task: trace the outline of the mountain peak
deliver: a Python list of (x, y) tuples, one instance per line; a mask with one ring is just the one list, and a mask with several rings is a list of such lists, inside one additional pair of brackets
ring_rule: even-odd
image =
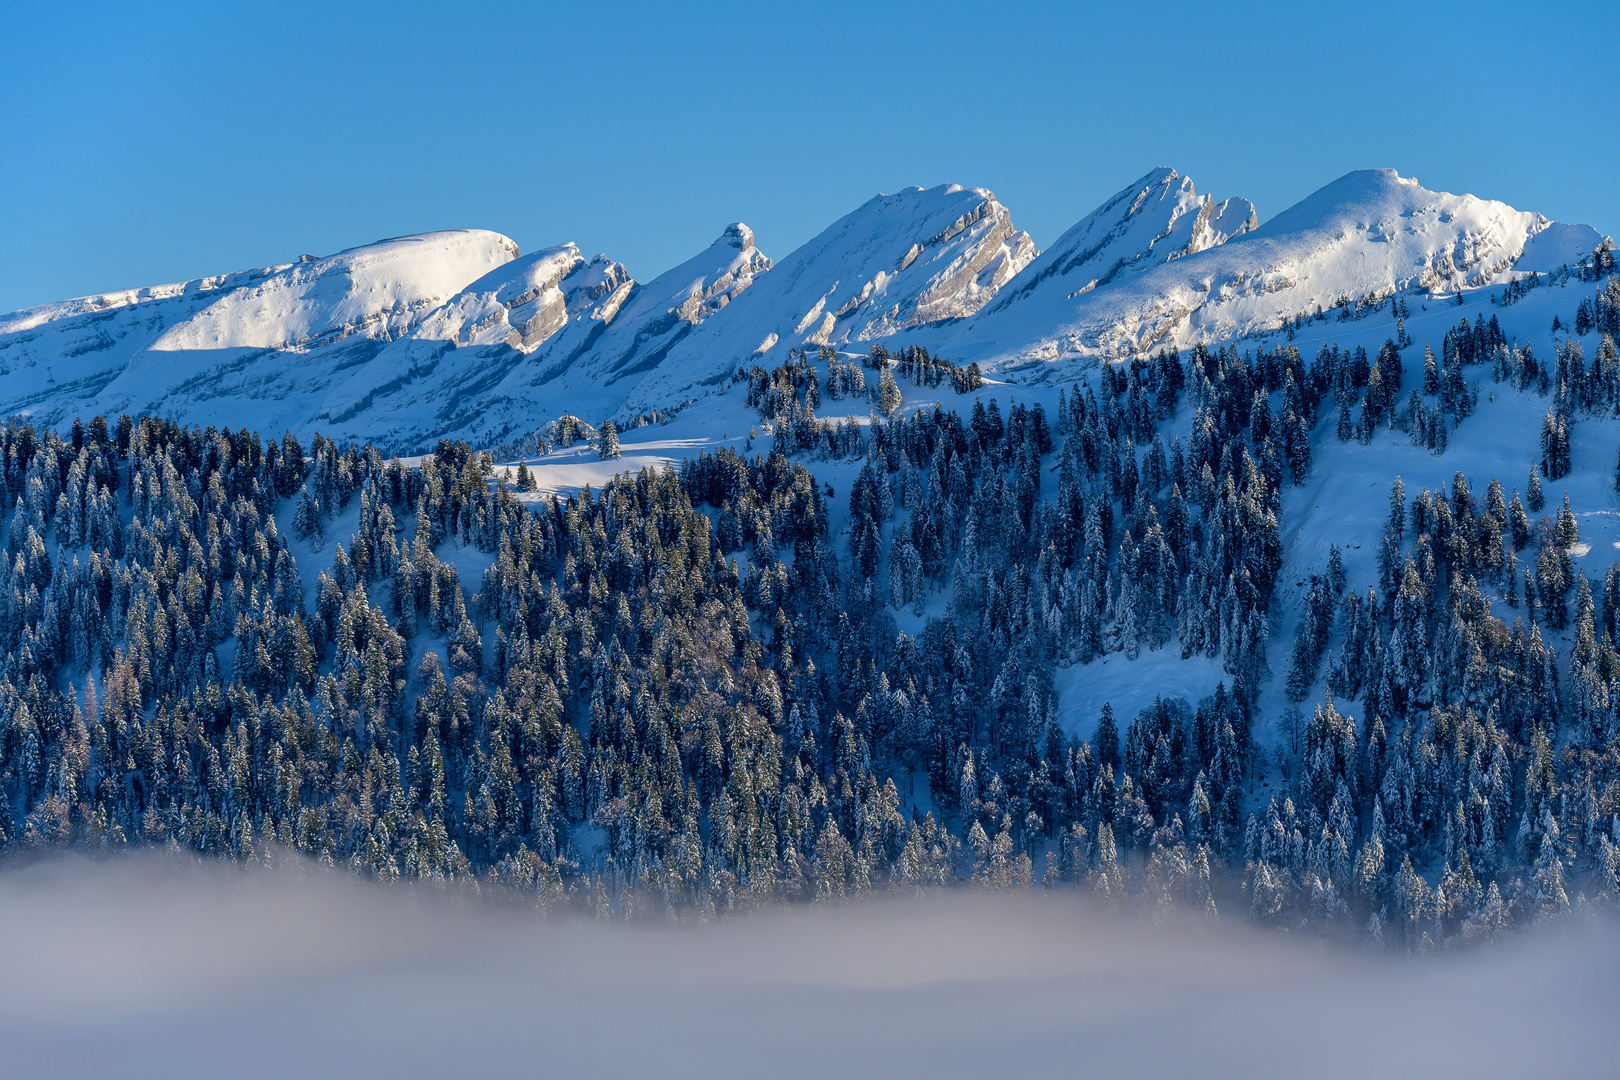
[[(1014, 368), (1027, 361), (1096, 356), (1113, 359), (1136, 356), (1164, 347), (1228, 341), (1278, 330), (1289, 320), (1332, 308), (1339, 302), (1409, 290), (1448, 293), (1497, 281), (1507, 272), (1550, 268), (1588, 254), (1600, 237), (1585, 227), (1560, 227), (1543, 216), (1485, 199), (1426, 190), (1416, 180), (1386, 168), (1348, 172), (1254, 229), (1252, 207), (1240, 199), (1217, 205), (1193, 199), (1190, 181), (1177, 181), (1172, 170), (1156, 170), (1121, 192), (1069, 232), (954, 342), (958, 355), (977, 354), (989, 368)], [(1169, 244), (1170, 237), (1184, 235), (1176, 210), (1202, 206), (1192, 226), (1193, 242), (1182, 249)]]
[(739, 250), (745, 250), (754, 246), (754, 233), (747, 225), (741, 222), (734, 222), (726, 227), (716, 244), (724, 244)]
[(1373, 183), (1382, 186), (1422, 187), (1420, 183), (1415, 177), (1402, 177), (1395, 168), (1381, 167), (1352, 170), (1334, 182), (1335, 184), (1349, 182)]
[(1108, 284), (1127, 271), (1141, 271), (1218, 245), (1255, 227), (1254, 205), (1243, 199), (1230, 199), (1218, 204), (1208, 195), (1199, 196), (1191, 179), (1166, 166), (1157, 166), (1115, 194), (1063, 234), (995, 302), (989, 310), (1005, 309), (1037, 291), (1050, 291), (1068, 300)]
[(741, 365), (774, 361), (791, 349), (829, 345), (865, 348), (864, 343), (914, 326), (972, 316), (1036, 254), (1030, 236), (1014, 227), (1010, 215), (989, 190), (944, 184), (929, 188), (914, 186), (872, 197), (780, 261), (770, 273), (760, 276), (748, 291), (671, 349), (631, 396), (632, 408), (727, 376)]

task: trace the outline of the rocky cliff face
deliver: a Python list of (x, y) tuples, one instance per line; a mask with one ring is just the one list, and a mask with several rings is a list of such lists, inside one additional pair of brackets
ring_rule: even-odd
[(740, 365), (780, 362), (790, 349), (829, 346), (864, 350), (867, 343), (916, 326), (973, 315), (1030, 262), (1036, 252), (1028, 235), (1014, 228), (1009, 212), (988, 191), (949, 185), (930, 189), (914, 188), (872, 199), (784, 258), (730, 306), (672, 348), (631, 393), (629, 402), (638, 408), (684, 395), (726, 377)]
[[(573, 264), (555, 283), (553, 300), (543, 288), (529, 304), (545, 304), (544, 333), (500, 337), (498, 312), (491, 311), (493, 332), (473, 341), (461, 341), (431, 318), (414, 334), (380, 352), (321, 402), (314, 417), (352, 438), (421, 447), (446, 434), (491, 443), (532, 428), (566, 410), (599, 419), (621, 407), (629, 389), (643, 373), (661, 364), (673, 346), (706, 320), (723, 311), (773, 265), (755, 246), (750, 228), (734, 222), (705, 251), (645, 284), (634, 281), (621, 265), (600, 255), (587, 264), (570, 244), (553, 251), (572, 253)], [(488, 308), (480, 282), (467, 291)]]
[(1139, 272), (1183, 256), (1212, 248), (1257, 226), (1254, 206), (1245, 199), (1229, 199), (1217, 204), (1212, 197), (1198, 195), (1190, 178), (1180, 176), (1175, 170), (1160, 167), (1126, 187), (1076, 224), (1030, 264), (1026, 272), (989, 307), (1000, 310), (1042, 292), (1072, 299), (1132, 272)]
[(421, 340), (451, 341), (459, 346), (505, 344), (521, 350), (532, 350), (555, 334), (577, 310), (629, 285), (629, 277), (619, 265), (603, 262), (589, 266), (572, 243), (521, 256), (470, 283), (412, 328), (408, 336)]

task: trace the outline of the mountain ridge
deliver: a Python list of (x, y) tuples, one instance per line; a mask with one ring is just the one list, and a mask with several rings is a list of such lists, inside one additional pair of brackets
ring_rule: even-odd
[(1123, 188), (1040, 252), (988, 189), (942, 185), (875, 196), (778, 261), (764, 255), (747, 225), (732, 222), (707, 249), (644, 283), (604, 254), (588, 260), (572, 243), (521, 254), (515, 241), (486, 230), (454, 230), (390, 238), (325, 256), (176, 283), (81, 297), (0, 315), (0, 411), (58, 425), (88, 412), (158, 412), (195, 424), (239, 425), (246, 410), (257, 425), (373, 442), (387, 449), (414, 452), (447, 435), (492, 445), (566, 411), (597, 418), (674, 408), (754, 364), (776, 365), (794, 348), (865, 352), (872, 344), (919, 344), (1012, 380), (1063, 378), (1071, 363), (1121, 359), (1160, 348), (1273, 334), (1287, 321), (1350, 297), (1483, 287), (1532, 270), (1546, 272), (1607, 242), (1597, 231), (1469, 195), (1433, 192), (1388, 168), (1350, 172), (1261, 223), (1254, 205), (1236, 196), (1218, 202), (1172, 168), (1159, 166)]
[[(1033, 292), (1001, 303), (935, 344), (1012, 377), (1048, 362), (1126, 358), (1166, 347), (1237, 340), (1282, 329), (1285, 320), (1325, 310), (1341, 300), (1412, 290), (1442, 293), (1494, 284), (1510, 274), (1531, 239), (1556, 224), (1543, 216), (1472, 196), (1428, 191), (1415, 180), (1386, 169), (1356, 171), (1337, 179), (1260, 225), (1219, 244), (1160, 263), (1081, 295)], [(1607, 240), (1588, 226), (1562, 226), (1561, 250), (1594, 249)]]

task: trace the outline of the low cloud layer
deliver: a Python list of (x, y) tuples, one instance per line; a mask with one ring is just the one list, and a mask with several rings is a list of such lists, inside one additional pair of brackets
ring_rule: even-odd
[(496, 905), (369, 886), (312, 866), (261, 872), (129, 857), (108, 862), (53, 861), (0, 872), (0, 1072), (27, 1077), (324, 1076), (955, 1076), (1078, 1075), (1249, 1077), (1604, 1075), (1613, 1064), (1608, 1034), (1620, 980), (1620, 938), (1592, 929), (1529, 937), (1502, 948), (1420, 961), (1366, 955), (1228, 926), (1214, 931), (1189, 921), (1156, 927), (1092, 914), (1073, 897), (994, 897), (954, 894), (728, 919), (709, 926), (660, 928), (540, 920)]

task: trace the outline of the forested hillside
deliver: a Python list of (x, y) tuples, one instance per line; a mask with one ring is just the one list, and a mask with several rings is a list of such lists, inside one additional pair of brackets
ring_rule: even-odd
[[(0, 433), (0, 847), (167, 845), (247, 861), (293, 850), (374, 878), (455, 878), (608, 917), (659, 918), (927, 887), (1080, 889), (1116, 906), (1171, 904), (1418, 951), (1474, 940), (1620, 896), (1620, 566), (1590, 571), (1575, 510), (1542, 491), (1571, 472), (1571, 442), (1600, 435), (1620, 407), (1620, 287), (1605, 254), (1565, 274), (1571, 321), (1547, 356), (1477, 310), (1420, 353), (1407, 336), (1400, 297), (1338, 312), (1390, 327), (1382, 348), (1294, 345), (1316, 313), (1253, 345), (1161, 351), (1062, 386), (1054, 409), (1024, 401), (926, 349), (790, 352), (781, 366), (737, 370), (728, 397), (772, 442), (753, 453), (721, 448), (558, 495), (461, 442), (409, 463), (327, 438), (184, 427), (156, 417), (82, 417), (66, 433), (13, 420)], [(1444, 487), (1412, 492), (1393, 479), (1372, 588), (1349, 587), (1344, 552), (1332, 545), (1305, 582), (1286, 666), (1267, 660), (1284, 614), (1285, 503), (1339, 446), (1408, 443), (1440, 456), (1492, 435), (1474, 420), (1482, 395), (1546, 413), (1522, 477), (1458, 472)], [(1218, 664), (1220, 684), (1196, 701), (1166, 694), (1138, 712), (1061, 723), (1060, 676), (1153, 653)], [(862, 422), (817, 416), (837, 400), (872, 410)], [(571, 418), (533, 440), (536, 449), (587, 429)], [(1504, 312), (1542, 281), (1534, 277), (1493, 298)], [(605, 424), (598, 450), (611, 463), (620, 435)]]

